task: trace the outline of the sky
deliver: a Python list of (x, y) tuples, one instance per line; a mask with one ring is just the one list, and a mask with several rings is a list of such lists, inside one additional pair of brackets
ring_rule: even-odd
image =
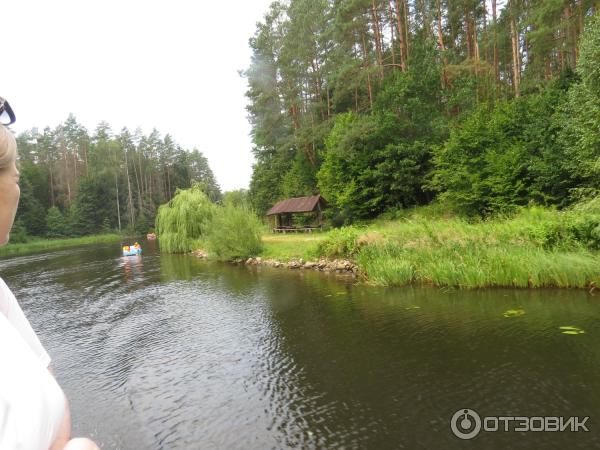
[(223, 191), (248, 187), (252, 169), (250, 128), (246, 115), (246, 81), (237, 73), (249, 66), (251, 53), (248, 41), (272, 0), (230, 0), (226, 2), (179, 0), (162, 1), (146, 0), (51, 0), (1, 0), (3, 44), (1, 52), (0, 95), (9, 101), (17, 117), (13, 130), (18, 133), (31, 128), (55, 127), (72, 113), (92, 133), (99, 121), (106, 120), (117, 133), (126, 125), (132, 132), (138, 125), (147, 134), (155, 127), (164, 135), (168, 133), (185, 149), (198, 148), (206, 157)]

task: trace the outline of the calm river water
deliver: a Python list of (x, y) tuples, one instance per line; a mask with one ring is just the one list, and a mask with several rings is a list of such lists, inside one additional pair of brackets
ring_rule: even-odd
[[(208, 263), (187, 255), (161, 255), (147, 242), (143, 257), (119, 258), (119, 246), (94, 246), (1, 260), (0, 274), (13, 290), (53, 360), (55, 373), (71, 401), (74, 434), (91, 436), (105, 449), (181, 449), (358, 448), (380, 449), (543, 448), (600, 448), (600, 298), (581, 291), (527, 290), (458, 291), (427, 288), (382, 289), (362, 286), (319, 273)], [(470, 442), (456, 438), (450, 430), (450, 419), (459, 408), (471, 408), (483, 416), (589, 416), (587, 432), (482, 432)], [(586, 334), (562, 335), (559, 326), (577, 326)], [(510, 309), (524, 309), (525, 315), (505, 318), (503, 313)]]

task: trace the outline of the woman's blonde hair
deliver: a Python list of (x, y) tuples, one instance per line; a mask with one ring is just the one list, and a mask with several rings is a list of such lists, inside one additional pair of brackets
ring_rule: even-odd
[(4, 126), (0, 124), (0, 170), (4, 169), (8, 167), (15, 161), (17, 153), (17, 145), (16, 140), (14, 136), (10, 130)]

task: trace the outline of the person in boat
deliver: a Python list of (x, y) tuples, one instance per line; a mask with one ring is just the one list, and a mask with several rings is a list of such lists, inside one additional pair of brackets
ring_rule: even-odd
[(122, 247), (123, 252), (129, 252), (130, 248), (130, 247), (126, 245)]
[[(0, 280), (0, 449), (47, 450), (100, 450), (92, 440), (85, 438), (71, 439), (71, 425), (70, 412), (67, 398), (54, 377), (50, 364), (51, 359), (23, 312), (18, 302), (4, 281)], [(14, 114), (4, 99), (0, 98), (0, 245), (7, 244), (20, 197), (19, 172), (16, 165), (17, 147), (15, 136), (3, 125), (14, 122)], [(3, 121), (6, 116), (10, 121)]]
[(141, 247), (139, 243), (137, 242), (135, 242), (133, 246), (135, 250), (139, 250)]

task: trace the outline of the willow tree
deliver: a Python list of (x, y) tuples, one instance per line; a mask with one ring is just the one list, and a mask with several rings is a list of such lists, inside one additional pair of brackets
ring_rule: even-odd
[(216, 206), (210, 200), (198, 184), (189, 189), (177, 191), (173, 199), (159, 207), (156, 219), (156, 229), (161, 250), (171, 253), (183, 253), (191, 251), (200, 247), (202, 240), (208, 229), (215, 211)]

